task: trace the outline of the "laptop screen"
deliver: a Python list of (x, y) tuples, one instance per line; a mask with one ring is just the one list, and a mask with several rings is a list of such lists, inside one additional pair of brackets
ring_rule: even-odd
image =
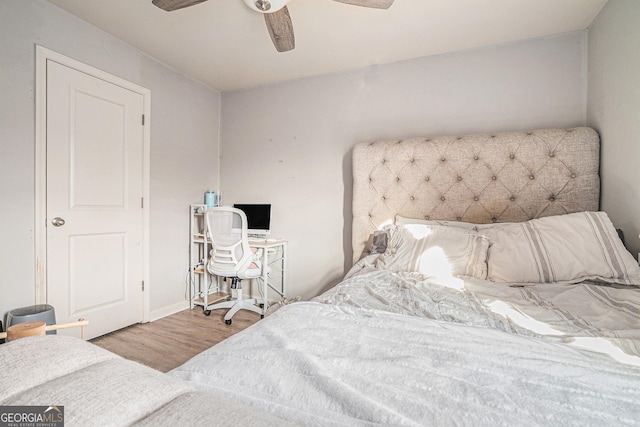
[(234, 208), (242, 210), (246, 214), (248, 225), (248, 234), (263, 234), (268, 235), (270, 228), (271, 204), (234, 204)]

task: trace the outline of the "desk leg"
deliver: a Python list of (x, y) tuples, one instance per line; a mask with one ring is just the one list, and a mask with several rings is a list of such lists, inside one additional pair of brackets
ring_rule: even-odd
[(261, 316), (263, 319), (267, 309), (268, 277), (268, 248), (263, 249), (261, 272), (262, 272), (262, 284), (261, 282), (262, 290), (262, 312)]
[(286, 278), (287, 262), (288, 254), (287, 252), (288, 242), (284, 241), (282, 245), (282, 252), (281, 275), (281, 286), (282, 296), (286, 298)]

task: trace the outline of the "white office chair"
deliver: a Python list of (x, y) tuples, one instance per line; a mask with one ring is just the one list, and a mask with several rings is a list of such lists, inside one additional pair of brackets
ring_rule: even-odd
[(241, 280), (246, 279), (256, 279), (262, 277), (261, 252), (253, 252), (249, 245), (247, 232), (248, 226), (246, 215), (243, 211), (230, 207), (212, 207), (205, 212), (206, 235), (210, 239), (212, 246), (211, 254), (206, 267), (209, 272), (217, 276), (231, 279), (231, 289), (236, 289), (237, 298), (217, 303), (205, 307), (204, 315), (209, 315), (212, 310), (223, 308), (230, 308), (224, 316), (226, 325), (231, 325), (233, 315), (243, 308), (260, 314), (263, 318), (263, 309), (257, 299), (243, 299)]

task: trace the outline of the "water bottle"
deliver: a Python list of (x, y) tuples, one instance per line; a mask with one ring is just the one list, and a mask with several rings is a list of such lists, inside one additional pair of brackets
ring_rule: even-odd
[(219, 206), (220, 202), (220, 196), (218, 192), (214, 191), (207, 191), (205, 194), (205, 203), (207, 207), (208, 208), (215, 207)]

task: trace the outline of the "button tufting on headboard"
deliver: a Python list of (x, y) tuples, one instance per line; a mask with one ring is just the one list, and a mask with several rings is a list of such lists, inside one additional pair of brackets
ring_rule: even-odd
[(387, 140), (356, 144), (353, 151), (353, 241), (354, 260), (358, 260), (365, 251), (364, 243), (376, 228), (395, 219), (395, 215), (417, 218), (467, 221), (477, 223), (523, 221), (539, 217), (588, 210), (597, 210), (599, 206), (599, 139), (597, 133), (588, 127), (562, 130), (552, 129), (523, 132)]

